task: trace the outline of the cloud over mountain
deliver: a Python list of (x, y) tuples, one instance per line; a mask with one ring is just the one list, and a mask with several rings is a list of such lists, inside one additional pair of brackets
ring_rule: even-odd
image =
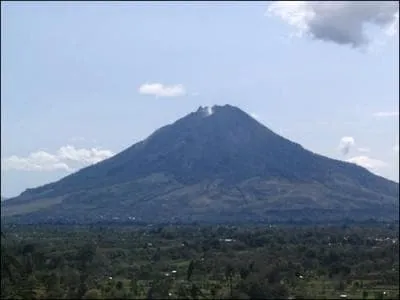
[(77, 168), (93, 164), (101, 161), (112, 156), (113, 152), (109, 150), (104, 150), (95, 148), (87, 149), (82, 148), (78, 149), (70, 145), (59, 147), (57, 152), (53, 154), (43, 151), (38, 151), (31, 153), (25, 157), (21, 157), (15, 155), (2, 159), (2, 170), (41, 171), (49, 171), (62, 170), (70, 172)]
[(388, 165), (384, 162), (380, 160), (371, 158), (367, 156), (356, 156), (358, 157), (353, 157), (349, 159), (346, 160), (349, 162), (354, 163), (367, 169), (371, 171), (376, 171), (376, 170), (386, 166)]
[(378, 29), (381, 34), (392, 36), (398, 31), (399, 5), (397, 1), (294, 1), (275, 1), (268, 7), (268, 14), (278, 17), (296, 29), (297, 36), (307, 35), (317, 40), (332, 42), (341, 45), (348, 45), (355, 48), (359, 48), (370, 44), (373, 38), (368, 34), (367, 30), (371, 25)]

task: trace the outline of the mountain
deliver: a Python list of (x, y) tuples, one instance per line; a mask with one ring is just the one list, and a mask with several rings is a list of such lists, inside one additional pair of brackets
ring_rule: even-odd
[(202, 107), (171, 124), (157, 130), (146, 139), (108, 159), (83, 169), (56, 182), (25, 191), (19, 196), (2, 203), (2, 215), (19, 222), (53, 220), (66, 220), (80, 222), (117, 219), (121, 220), (132, 219), (148, 222), (191, 221), (203, 221), (216, 222), (256, 220), (269, 221), (296, 219), (331, 220), (347, 218), (358, 219), (375, 218), (388, 219), (397, 217), (399, 198), (399, 184), (373, 174), (360, 166), (332, 159), (313, 153), (275, 133), (258, 122), (237, 107), (226, 105), (209, 108)]

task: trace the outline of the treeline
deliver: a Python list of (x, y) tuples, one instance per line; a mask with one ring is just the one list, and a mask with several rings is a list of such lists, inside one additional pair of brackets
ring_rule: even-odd
[(140, 227), (118, 226), (58, 226), (54, 225), (10, 226), (2, 227), (1, 258), (1, 295), (3, 299), (156, 299), (302, 299), (327, 299), (338, 298), (342, 294), (349, 298), (368, 299), (399, 298), (399, 255), (398, 226), (392, 225), (377, 226), (257, 226), (152, 226)]

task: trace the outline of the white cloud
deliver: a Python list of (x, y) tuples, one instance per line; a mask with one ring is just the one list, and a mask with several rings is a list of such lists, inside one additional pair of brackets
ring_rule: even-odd
[(90, 164), (96, 163), (105, 159), (112, 156), (114, 154), (109, 150), (101, 150), (96, 148), (86, 149), (76, 149), (72, 146), (68, 145), (62, 147), (57, 151), (57, 155), (60, 159), (73, 161), (85, 163)]
[(8, 170), (15, 169), (13, 170), (32, 171), (49, 171), (60, 170), (71, 171), (70, 167), (65, 163), (61, 162), (57, 157), (46, 152), (38, 151), (39, 152), (32, 153), (26, 157), (19, 157), (14, 155), (2, 160), (1, 168), (4, 170)]
[(372, 41), (372, 37), (368, 36), (366, 32), (367, 25), (375, 25), (383, 35), (392, 36), (398, 31), (399, 7), (397, 1), (295, 1), (274, 1), (268, 8), (267, 15), (279, 17), (285, 22), (297, 29), (296, 35), (299, 36), (307, 35), (318, 40), (333, 42), (342, 45), (349, 45), (355, 48), (367, 46)]
[(370, 152), (370, 149), (369, 148), (359, 147), (361, 148), (357, 148), (358, 153), (359, 152), (366, 153)]
[(145, 83), (139, 87), (139, 93), (145, 95), (152, 95), (158, 97), (175, 97), (182, 96), (186, 94), (186, 90), (184, 86), (182, 84), (172, 85), (164, 85), (160, 83)]
[(365, 156), (358, 156), (345, 160), (348, 162), (356, 164), (370, 170), (371, 171), (375, 171), (376, 173), (376, 170), (386, 166), (388, 165), (384, 162), (380, 160), (375, 159)]
[(395, 144), (397, 145), (393, 146), (393, 151), (398, 152), (399, 152), (399, 144)]
[(349, 152), (351, 148), (351, 147), (355, 145), (355, 141), (353, 137), (345, 136), (346, 137), (342, 137), (339, 143), (338, 149), (339, 148), (340, 152), (341, 151), (343, 155), (347, 155)]
[(11, 170), (34, 171), (53, 171), (57, 170), (72, 171), (75, 169), (70, 165), (75, 163), (79, 167), (96, 163), (112, 156), (114, 154), (109, 150), (103, 150), (95, 148), (89, 149), (77, 149), (72, 146), (68, 145), (62, 147), (54, 154), (43, 151), (34, 152), (25, 157), (19, 157), (14, 155), (1, 160), (1, 166), (2, 170)]
[(399, 112), (397, 111), (392, 111), (388, 112), (378, 112), (373, 114), (373, 116), (378, 118), (391, 117), (397, 117), (399, 116)]

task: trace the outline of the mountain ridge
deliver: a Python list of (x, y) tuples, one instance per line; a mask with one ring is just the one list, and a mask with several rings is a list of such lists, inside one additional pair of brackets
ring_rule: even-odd
[[(259, 215), (272, 209), (285, 210), (296, 209), (300, 215), (301, 208), (344, 211), (368, 209), (386, 216), (390, 209), (398, 209), (398, 184), (376, 175), (357, 165), (325, 157), (305, 149), (301, 146), (275, 133), (237, 107), (225, 105), (208, 108), (202, 107), (178, 120), (155, 131), (148, 137), (108, 159), (69, 175), (58, 181), (33, 189), (28, 189), (19, 196), (8, 201), (4, 208), (9, 211), (11, 207), (46, 199), (52, 203), (25, 215), (59, 216), (68, 215), (67, 211), (79, 212), (78, 206), (101, 215), (105, 209), (115, 210), (115, 215), (126, 215), (128, 210), (133, 210), (139, 219), (153, 219), (150, 215), (160, 215), (162, 220), (191, 215), (194, 219), (215, 218), (226, 213), (234, 218), (246, 215)], [(184, 210), (176, 213), (171, 207)]]

